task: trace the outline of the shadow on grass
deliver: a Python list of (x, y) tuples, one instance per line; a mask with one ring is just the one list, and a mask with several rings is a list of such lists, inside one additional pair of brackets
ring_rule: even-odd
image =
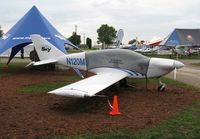
[(82, 98), (65, 98), (65, 99), (54, 104), (53, 105), (51, 109), (52, 110), (58, 112), (63, 112), (65, 113), (70, 112), (75, 113), (73, 112), (82, 113), (94, 113), (98, 112), (98, 113), (105, 110), (105, 109), (109, 109), (108, 103), (108, 99), (111, 103), (114, 95), (118, 95), (121, 91), (121, 89), (117, 89), (114, 87), (110, 87), (112, 88), (109, 88), (100, 92), (101, 93), (105, 95), (107, 97), (98, 97)]
[(56, 103), (52, 105), (54, 106), (50, 109), (57, 112), (66, 113), (70, 112), (75, 113), (96, 113), (96, 112), (101, 110), (105, 108), (106, 106), (107, 108), (107, 102), (106, 98), (93, 97), (91, 98), (80, 99), (78, 98), (69, 98), (64, 101), (60, 102), (62, 103)]

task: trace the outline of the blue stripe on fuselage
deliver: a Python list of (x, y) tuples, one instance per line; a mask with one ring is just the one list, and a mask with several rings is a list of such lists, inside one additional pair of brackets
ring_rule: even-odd
[[(131, 70), (123, 69), (123, 71), (127, 72), (130, 76), (132, 76), (132, 77), (141, 77), (144, 76), (144, 74), (135, 71), (131, 71)], [(122, 69), (121, 69), (122, 70)]]

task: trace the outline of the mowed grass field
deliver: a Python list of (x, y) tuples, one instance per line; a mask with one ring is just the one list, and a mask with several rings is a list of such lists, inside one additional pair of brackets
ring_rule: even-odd
[(200, 62), (198, 63), (193, 63), (192, 65), (196, 66), (200, 66)]

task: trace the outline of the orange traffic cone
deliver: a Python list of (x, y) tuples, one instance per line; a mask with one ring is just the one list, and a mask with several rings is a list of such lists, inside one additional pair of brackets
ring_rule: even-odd
[(114, 115), (118, 115), (122, 113), (119, 112), (118, 101), (117, 96), (114, 96), (113, 100), (113, 104), (112, 108), (111, 106), (112, 110), (109, 114), (113, 116)]

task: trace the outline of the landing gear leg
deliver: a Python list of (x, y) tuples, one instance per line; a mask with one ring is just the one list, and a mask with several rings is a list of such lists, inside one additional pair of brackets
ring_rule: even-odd
[(166, 85), (164, 82), (163, 84), (160, 78), (159, 77), (159, 82), (158, 91), (163, 91), (161, 92), (165, 91)]
[(127, 83), (127, 79), (125, 78), (119, 81), (119, 87), (124, 87), (135, 88), (135, 86), (133, 86)]

